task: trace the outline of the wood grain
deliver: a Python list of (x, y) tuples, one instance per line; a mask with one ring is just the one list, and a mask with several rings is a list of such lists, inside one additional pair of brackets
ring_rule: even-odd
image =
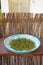
[(2, 64), (7, 65), (43, 65), (43, 61), (42, 63), (43, 59), (43, 56), (18, 56), (20, 57), (16, 56), (0, 56), (0, 65), (4, 65)]
[[(43, 14), (35, 14), (35, 16), (33, 19), (33, 14), (31, 13), (10, 13), (6, 14), (4, 13), (3, 12), (2, 17), (1, 28), (0, 26), (1, 30), (0, 31), (1, 31), (3, 38), (0, 38), (0, 65), (43, 65)], [(31, 34), (37, 36), (39, 39), (40, 37), (41, 44), (40, 48), (36, 51), (32, 53), (28, 54), (20, 55), (22, 54), (13, 54), (7, 50), (4, 46), (3, 42), (5, 38), (13, 34), (17, 34), (15, 33), (20, 34), (18, 33), (22, 34), (21, 33), (25, 34), (23, 33), (27, 34)]]

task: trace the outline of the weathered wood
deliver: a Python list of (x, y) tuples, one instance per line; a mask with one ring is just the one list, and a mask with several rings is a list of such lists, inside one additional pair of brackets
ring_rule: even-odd
[[(6, 37), (13, 34), (18, 33), (24, 33), (31, 34), (35, 35), (40, 38), (41, 37), (41, 33), (42, 29), (41, 29), (43, 25), (42, 26), (43, 16), (42, 14), (35, 14), (35, 17), (33, 19), (33, 14), (31, 13), (9, 13), (7, 14), (3, 13), (2, 16), (2, 29), (3, 37)], [(7, 32), (7, 30), (8, 30), (8, 31)]]
[(2, 65), (2, 57), (0, 55), (0, 65)]
[[(43, 33), (43, 15), (41, 14), (36, 14), (33, 20), (33, 14), (29, 13), (9, 13), (5, 15), (5, 12), (2, 16), (2, 22), (3, 22), (1, 26), (1, 31), (3, 35), (3, 38), (7, 37), (13, 34), (17, 34), (15, 33), (20, 34), (18, 33), (22, 34), (20, 33), (32, 34), (40, 38), (41, 37), (43, 37), (42, 35)], [(1, 57), (0, 55), (0, 65), (43, 65), (43, 56), (18, 56), (20, 57), (16, 56), (3, 56)]]
[(0, 59), (0, 65), (43, 65), (43, 56), (1, 56)]

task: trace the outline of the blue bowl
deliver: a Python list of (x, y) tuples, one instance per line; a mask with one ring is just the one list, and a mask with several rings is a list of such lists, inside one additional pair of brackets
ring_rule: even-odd
[[(14, 34), (14, 35), (7, 37), (4, 41), (4, 46), (10, 51), (17, 54), (24, 54), (29, 53), (34, 51), (40, 47), (40, 40), (35, 36), (27, 34)], [(35, 42), (35, 48), (34, 48), (31, 50), (22, 50), (24, 51), (15, 50), (11, 48), (9, 43), (10, 43), (11, 40), (16, 39), (18, 38), (26, 38), (31, 40)]]

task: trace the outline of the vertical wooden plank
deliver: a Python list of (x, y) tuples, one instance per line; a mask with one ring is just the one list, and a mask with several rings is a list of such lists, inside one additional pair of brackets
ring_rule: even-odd
[(0, 38), (3, 38), (2, 28), (2, 24), (0, 24)]
[(42, 55), (40, 55), (39, 58), (39, 62), (40, 64), (38, 65), (42, 65)]
[(2, 55), (2, 65), (5, 65), (5, 59)]
[(29, 34), (32, 34), (32, 24), (33, 20), (32, 22), (33, 18), (33, 14), (31, 12), (29, 15), (30, 20), (29, 25)]
[(16, 65), (16, 57), (14, 56), (10, 56), (10, 64), (12, 65)]
[(10, 65), (14, 64), (12, 62), (12, 56), (10, 56)]
[(41, 65), (41, 60), (40, 56), (37, 56), (37, 65)]
[(43, 55), (42, 57), (42, 65), (43, 65)]
[(28, 17), (27, 13), (25, 13), (24, 18), (24, 25), (25, 23), (24, 30), (25, 28), (24, 33), (26, 33), (27, 35), (28, 31), (27, 33), (28, 29)]
[(0, 65), (2, 65), (2, 57), (0, 55)]
[(5, 21), (5, 13), (3, 13), (2, 16), (2, 29), (3, 39), (5, 35), (5, 25), (4, 27)]
[(33, 56), (32, 59), (32, 65), (37, 65), (37, 60), (36, 56)]
[(41, 22), (41, 36), (43, 39), (43, 14), (41, 12), (40, 16)]
[(8, 36), (10, 31), (9, 26), (9, 22), (6, 22), (5, 24), (5, 28), (6, 38)]
[(13, 56), (10, 56), (10, 65), (13, 65), (14, 60)]
[(13, 15), (12, 20), (13, 18), (12, 22), (12, 26), (13, 32), (11, 33), (15, 34), (15, 29), (16, 25), (15, 21), (16, 23), (16, 13), (13, 13)]
[(23, 27), (22, 32), (25, 33), (26, 33), (26, 13), (22, 14), (24, 15), (22, 19), (23, 23)]
[(19, 65), (19, 58), (20, 57), (16, 56), (16, 65)]
[(22, 21), (22, 33), (24, 33), (24, 25), (25, 27), (24, 18), (24, 14), (23, 12)]
[(16, 24), (15, 28), (15, 32), (16, 34), (19, 33), (19, 27), (18, 20), (17, 16), (18, 18), (18, 13), (16, 13), (16, 18), (15, 22), (16, 20), (15, 24)]
[(4, 61), (5, 65), (8, 65), (8, 57), (4, 56), (3, 55), (4, 59), (5, 63)]
[(32, 60), (31, 56), (28, 56), (27, 59), (27, 63), (25, 64), (29, 65), (32, 65)]
[(28, 59), (27, 61), (28, 57), (27, 55), (26, 58), (26, 65), (28, 65)]
[(10, 65), (10, 57), (9, 56), (5, 56), (5, 61), (7, 65)]
[(16, 57), (14, 56), (10, 56), (10, 64), (12, 65), (16, 65)]
[(21, 59), (22, 61), (22, 65), (24, 65), (24, 55)]
[(23, 25), (22, 27), (23, 16), (23, 12), (21, 15), (19, 12), (20, 16), (20, 22), (19, 20), (20, 26), (20, 33), (22, 33), (22, 29)]
[(41, 32), (40, 28), (41, 30), (40, 25), (41, 25), (40, 14), (36, 14), (35, 16), (35, 20), (36, 24), (35, 23), (36, 27), (35, 25), (36, 31), (36, 36), (40, 38), (40, 30)]
[(22, 65), (21, 56), (19, 56), (19, 65)]

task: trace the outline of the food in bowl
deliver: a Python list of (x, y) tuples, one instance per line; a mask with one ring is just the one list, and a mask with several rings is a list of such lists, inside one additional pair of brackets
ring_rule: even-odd
[(10, 46), (12, 49), (21, 51), (24, 50), (33, 50), (31, 49), (35, 48), (35, 42), (32, 41), (32, 40), (24, 38), (16, 38), (18, 39), (14, 39), (10, 41)]

